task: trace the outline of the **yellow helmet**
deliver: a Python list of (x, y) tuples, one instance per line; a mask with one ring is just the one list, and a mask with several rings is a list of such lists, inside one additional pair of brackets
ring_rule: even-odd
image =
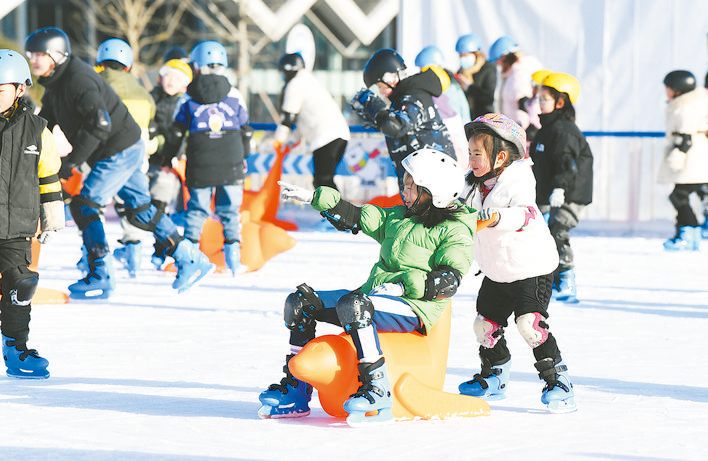
[(568, 94), (571, 103), (575, 103), (578, 98), (580, 90), (580, 85), (576, 78), (571, 75), (563, 73), (552, 73), (543, 80), (542, 85), (552, 88), (559, 92)]
[(423, 72), (429, 69), (433, 70), (433, 72), (437, 75), (440, 80), (443, 92), (447, 90), (451, 83), (450, 78), (446, 71), (440, 67), (436, 65), (431, 65), (421, 69)]
[(193, 78), (193, 74), (191, 66), (183, 61), (179, 59), (172, 59), (167, 61), (164, 65), (160, 70), (160, 76), (164, 75), (165, 72), (169, 70), (168, 68), (176, 69), (184, 73), (188, 78), (190, 83)]
[(548, 76), (553, 73), (553, 72), (547, 69), (543, 69), (537, 71), (532, 74), (532, 79), (538, 86), (542, 85), (543, 80)]

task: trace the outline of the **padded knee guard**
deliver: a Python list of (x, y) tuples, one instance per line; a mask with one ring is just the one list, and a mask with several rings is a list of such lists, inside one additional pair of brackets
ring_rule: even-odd
[(477, 315), (474, 322), (473, 327), (478, 343), (486, 348), (492, 348), (496, 345), (500, 338), (502, 338), (505, 330), (498, 324), (487, 319), (480, 315)]
[[(101, 209), (101, 205), (80, 195), (72, 197), (69, 207), (72, 217), (81, 232), (93, 222), (100, 219)], [(91, 209), (96, 210), (96, 212), (90, 212)]]
[(8, 299), (13, 306), (29, 306), (38, 286), (38, 274), (25, 266), (19, 266), (10, 269), (2, 273), (2, 300)]
[[(143, 205), (137, 208), (124, 208), (124, 213), (129, 223), (139, 229), (149, 232), (154, 232), (162, 216), (164, 210), (164, 206), (159, 206), (159, 203), (152, 202)], [(156, 212), (149, 221), (143, 222), (138, 216), (151, 208), (152, 205), (156, 208)]]
[(284, 319), (286, 327), (291, 330), (305, 333), (314, 331), (316, 320), (318, 316), (324, 309), (323, 303), (315, 291), (306, 284), (303, 283), (297, 287), (296, 291), (292, 293), (286, 298), (284, 310)]
[(516, 321), (517, 328), (520, 334), (527, 344), (533, 348), (535, 348), (546, 342), (549, 336), (548, 327), (549, 327), (544, 318), (540, 313), (535, 312), (525, 314), (517, 318)]
[(367, 295), (359, 291), (353, 291), (341, 297), (338, 301), (336, 307), (336, 311), (341, 324), (348, 335), (354, 331), (371, 326), (373, 322), (374, 309), (374, 305)]

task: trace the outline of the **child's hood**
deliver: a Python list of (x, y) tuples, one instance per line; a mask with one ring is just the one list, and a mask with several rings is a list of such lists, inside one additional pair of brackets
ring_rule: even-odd
[(231, 85), (226, 77), (219, 75), (200, 75), (189, 84), (187, 91), (190, 97), (200, 104), (211, 104), (219, 102), (225, 99), (231, 89)]
[(437, 74), (433, 70), (429, 69), (424, 72), (413, 75), (400, 81), (396, 87), (393, 90), (389, 99), (393, 101), (399, 100), (404, 96), (408, 94), (413, 94), (417, 92), (424, 92), (436, 97), (440, 96), (442, 93), (442, 84)]

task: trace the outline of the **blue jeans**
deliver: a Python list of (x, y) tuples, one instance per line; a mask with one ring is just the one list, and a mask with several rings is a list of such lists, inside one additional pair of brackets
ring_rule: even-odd
[[(104, 207), (117, 195), (124, 203), (126, 210), (135, 210), (148, 204), (148, 207), (134, 215), (139, 223), (150, 223), (158, 211), (151, 203), (148, 180), (146, 174), (141, 171), (145, 149), (144, 142), (140, 140), (133, 145), (105, 159), (96, 162), (85, 179), (80, 195), (84, 198), (100, 207)], [(108, 244), (103, 225), (101, 219), (94, 219), (82, 232), (83, 241), (87, 249), (108, 248)], [(167, 215), (162, 215), (157, 223), (153, 232), (157, 240), (163, 241), (177, 233), (177, 228)], [(78, 209), (84, 217), (91, 217), (95, 215), (100, 215), (100, 208), (83, 205)]]
[(214, 197), (215, 207), (214, 213), (219, 217), (224, 229), (223, 234), (226, 242), (241, 241), (240, 209), (243, 198), (243, 184), (198, 188), (189, 188), (190, 198), (188, 202), (185, 217), (185, 228), (184, 237), (196, 242), (200, 239), (204, 223), (211, 214), (212, 193)]

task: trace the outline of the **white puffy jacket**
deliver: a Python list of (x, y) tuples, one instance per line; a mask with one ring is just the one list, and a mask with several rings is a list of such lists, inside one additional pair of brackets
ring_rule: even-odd
[[(705, 134), (708, 129), (708, 94), (705, 88), (699, 87), (692, 91), (681, 95), (668, 102), (666, 109), (666, 145), (664, 153), (664, 158), (659, 171), (658, 178), (659, 183), (676, 184), (697, 184), (708, 183), (708, 139)], [(674, 141), (678, 133), (691, 135), (692, 146), (687, 153), (683, 153), (674, 145), (681, 144), (680, 140)]]
[[(350, 140), (350, 133), (348, 125), (339, 107), (326, 89), (314, 76), (310, 71), (302, 69), (285, 85), (281, 110), (297, 116), (295, 123), (299, 138), (313, 151), (339, 138), (346, 140)], [(279, 125), (275, 137), (276, 141), (285, 142), (290, 132), (289, 128), (283, 125)]]
[(486, 208), (498, 208), (500, 217), (498, 224), (475, 233), (475, 260), (484, 274), (495, 282), (506, 283), (553, 272), (558, 265), (559, 259), (555, 242), (535, 201), (535, 180), (531, 167), (532, 163), (531, 159), (522, 159), (514, 162), (499, 175), (496, 183), (483, 202), (479, 189), (469, 187), (465, 192), (465, 203), (479, 210)]

